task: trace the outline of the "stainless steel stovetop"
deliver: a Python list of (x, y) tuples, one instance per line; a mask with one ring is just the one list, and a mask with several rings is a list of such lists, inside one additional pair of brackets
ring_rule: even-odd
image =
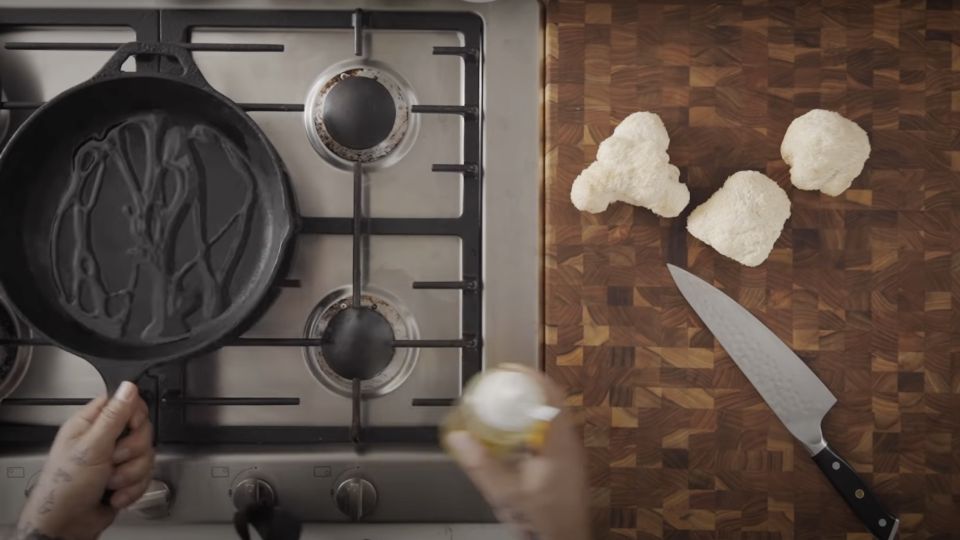
[[(182, 413), (176, 421), (201, 434), (206, 427), (258, 428), (256, 433), (277, 433), (256, 445), (197, 443), (183, 437), (159, 447), (157, 474), (173, 494), (169, 504), (152, 505), (148, 514), (166, 523), (229, 521), (237, 484), (254, 478), (269, 483), (282, 507), (309, 521), (346, 521), (333, 496), (343, 481), (362, 477), (376, 488), (378, 505), (366, 521), (490, 521), (490, 513), (466, 480), (428, 438), (405, 435), (433, 429), (447, 412), (446, 401), (459, 395), (464, 375), (464, 351), (457, 348), (400, 348), (382, 376), (363, 383), (362, 426), (396, 435), (357, 448), (351, 444), (283, 437), (291, 428), (325, 428), (311, 433), (344, 433), (352, 421), (349, 383), (324, 369), (315, 352), (301, 347), (226, 347), (208, 357), (190, 360), (176, 376)], [(478, 356), (484, 368), (504, 361), (540, 366), (540, 297), (541, 59), (540, 6), (536, 1), (475, 4), (455, 1), (338, 1), (207, 2), (204, 9), (398, 10), (472, 12), (482, 19), (480, 96), (482, 193), (481, 292), (411, 287), (414, 282), (469, 282), (461, 239), (455, 236), (372, 234), (364, 247), (364, 302), (375, 305), (392, 322), (397, 339), (464, 340), (463, 295), (480, 295), (480, 328)], [(329, 74), (357, 67), (388, 73), (413, 104), (461, 105), (470, 82), (461, 56), (431, 54), (434, 47), (463, 47), (464, 35), (446, 30), (363, 30), (362, 56), (355, 56), (352, 29), (282, 28), (220, 28), (199, 26), (191, 33), (192, 42), (283, 44), (284, 52), (193, 52), (197, 63), (212, 86), (238, 103), (303, 103), (314, 84)], [(431, 165), (464, 162), (464, 119), (456, 114), (417, 114), (403, 142), (389, 155), (364, 167), (364, 214), (371, 218), (458, 218), (465, 206), (465, 176), (431, 171)], [(350, 234), (300, 234), (288, 281), (292, 283), (244, 338), (298, 338), (323, 328), (323, 311), (349, 297), (352, 266)], [(301, 216), (346, 219), (352, 215), (353, 173), (344, 162), (319, 154), (304, 130), (304, 113), (293, 111), (251, 111), (289, 169)], [(104, 390), (98, 373), (83, 360), (53, 347), (35, 347), (30, 369), (9, 402), (0, 404), (0, 430), (18, 425), (59, 425), (76, 406), (27, 404), (32, 400), (93, 397)], [(110, 56), (108, 51), (0, 50), (0, 76), (8, 101), (42, 101), (89, 77)], [(43, 449), (0, 449), (0, 524), (12, 522), (30, 482), (42, 463)], [(138, 39), (132, 29), (100, 26), (62, 27), (6, 26), (0, 10), (0, 42), (122, 42)], [(196, 7), (195, 1), (85, 2), (83, 8), (183, 9)], [(0, 8), (55, 7), (55, 2), (0, 2)], [(252, 405), (219, 405), (223, 398), (246, 398)], [(166, 375), (162, 372), (152, 384), (161, 393)], [(133, 513), (125, 518), (136, 523), (145, 515)]]

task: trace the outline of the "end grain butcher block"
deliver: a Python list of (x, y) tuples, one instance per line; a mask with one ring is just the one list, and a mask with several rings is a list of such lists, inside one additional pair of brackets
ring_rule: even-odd
[[(960, 1), (865, 1), (592, 2), (560, 0), (547, 6), (546, 370), (569, 389), (569, 404), (583, 416), (583, 442), (588, 449), (594, 526), (600, 538), (757, 538), (868, 539), (869, 535), (680, 296), (664, 265), (669, 262), (685, 267), (726, 291), (760, 318), (803, 358), (840, 400), (824, 421), (825, 434), (901, 520), (902, 538), (960, 538), (960, 94)], [(671, 136), (669, 155), (693, 193), (689, 210), (707, 198), (734, 171), (752, 169), (766, 173), (789, 192), (793, 212), (768, 261), (749, 269), (721, 256), (684, 232), (685, 214), (671, 221), (618, 202), (597, 216), (578, 212), (569, 201), (571, 183), (618, 121), (637, 109), (659, 113)], [(874, 151), (851, 189), (836, 198), (793, 188), (778, 148), (789, 121), (812, 108), (833, 109), (867, 130)]]

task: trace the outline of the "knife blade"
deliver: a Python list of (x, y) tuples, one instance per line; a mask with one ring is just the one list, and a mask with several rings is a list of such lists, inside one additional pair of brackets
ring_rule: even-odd
[(718, 289), (687, 271), (668, 264), (668, 269), (683, 296), (792, 435), (804, 445), (820, 469), (862, 522), (876, 537), (886, 540), (895, 538), (899, 525), (897, 517), (887, 512), (850, 465), (837, 455), (824, 439), (821, 427), (822, 419), (838, 400), (801, 359), (768, 328), (747, 310)]

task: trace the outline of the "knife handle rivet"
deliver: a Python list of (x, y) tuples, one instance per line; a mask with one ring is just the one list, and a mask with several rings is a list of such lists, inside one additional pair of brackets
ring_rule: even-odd
[(833, 470), (838, 470), (840, 469), (840, 465), (838, 461), (837, 463), (836, 461), (832, 463), (832, 466)]
[(855, 497), (858, 499), (863, 499), (863, 498), (865, 495), (864, 490), (862, 489), (857, 489), (855, 492)]
[(887, 523), (886, 519), (882, 518), (880, 519), (879, 519), (878, 523), (880, 527), (886, 527)]

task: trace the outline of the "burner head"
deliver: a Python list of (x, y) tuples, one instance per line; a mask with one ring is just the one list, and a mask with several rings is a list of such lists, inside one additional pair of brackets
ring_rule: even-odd
[(359, 67), (333, 69), (318, 78), (305, 100), (304, 121), (310, 143), (325, 160), (343, 169), (351, 169), (354, 162), (371, 163), (380, 161), (379, 166), (387, 166), (402, 157), (411, 147), (416, 131), (417, 120), (410, 110), (411, 90), (401, 79), (384, 68), (366, 65)]
[[(389, 341), (419, 339), (419, 331), (412, 315), (398, 298), (388, 292), (368, 286), (361, 295), (361, 312), (348, 315), (343, 312), (352, 310), (352, 287), (346, 286), (334, 290), (327, 294), (315, 308), (308, 319), (304, 333), (304, 337), (335, 341), (323, 345), (304, 348), (307, 366), (320, 383), (332, 391), (349, 399), (353, 393), (352, 377), (362, 371), (378, 373), (361, 381), (361, 393), (364, 398), (373, 398), (385, 395), (399, 388), (414, 371), (419, 353), (418, 348), (403, 348), (393, 349)], [(337, 336), (348, 321), (348, 317), (369, 319), (374, 321), (375, 332), (382, 335), (379, 344), (373, 343), (373, 354), (365, 353), (366, 363), (352, 352), (344, 354), (340, 348), (352, 338), (345, 335)], [(383, 318), (389, 326), (389, 332), (380, 326), (376, 316)], [(363, 334), (358, 339), (370, 340), (371, 335)], [(375, 364), (381, 365), (379, 372)], [(390, 357), (385, 351), (389, 349)]]
[(324, 332), (322, 350), (325, 359), (333, 371), (345, 379), (371, 379), (384, 370), (393, 358), (394, 352), (393, 342), (394, 333), (390, 323), (378, 312), (368, 307), (347, 307), (333, 317)]
[(376, 79), (365, 77), (348, 77), (337, 82), (331, 87), (324, 101), (322, 115), (324, 125), (334, 141), (350, 149), (359, 150), (371, 148), (385, 140), (392, 130), (396, 119), (396, 105), (389, 91)]

